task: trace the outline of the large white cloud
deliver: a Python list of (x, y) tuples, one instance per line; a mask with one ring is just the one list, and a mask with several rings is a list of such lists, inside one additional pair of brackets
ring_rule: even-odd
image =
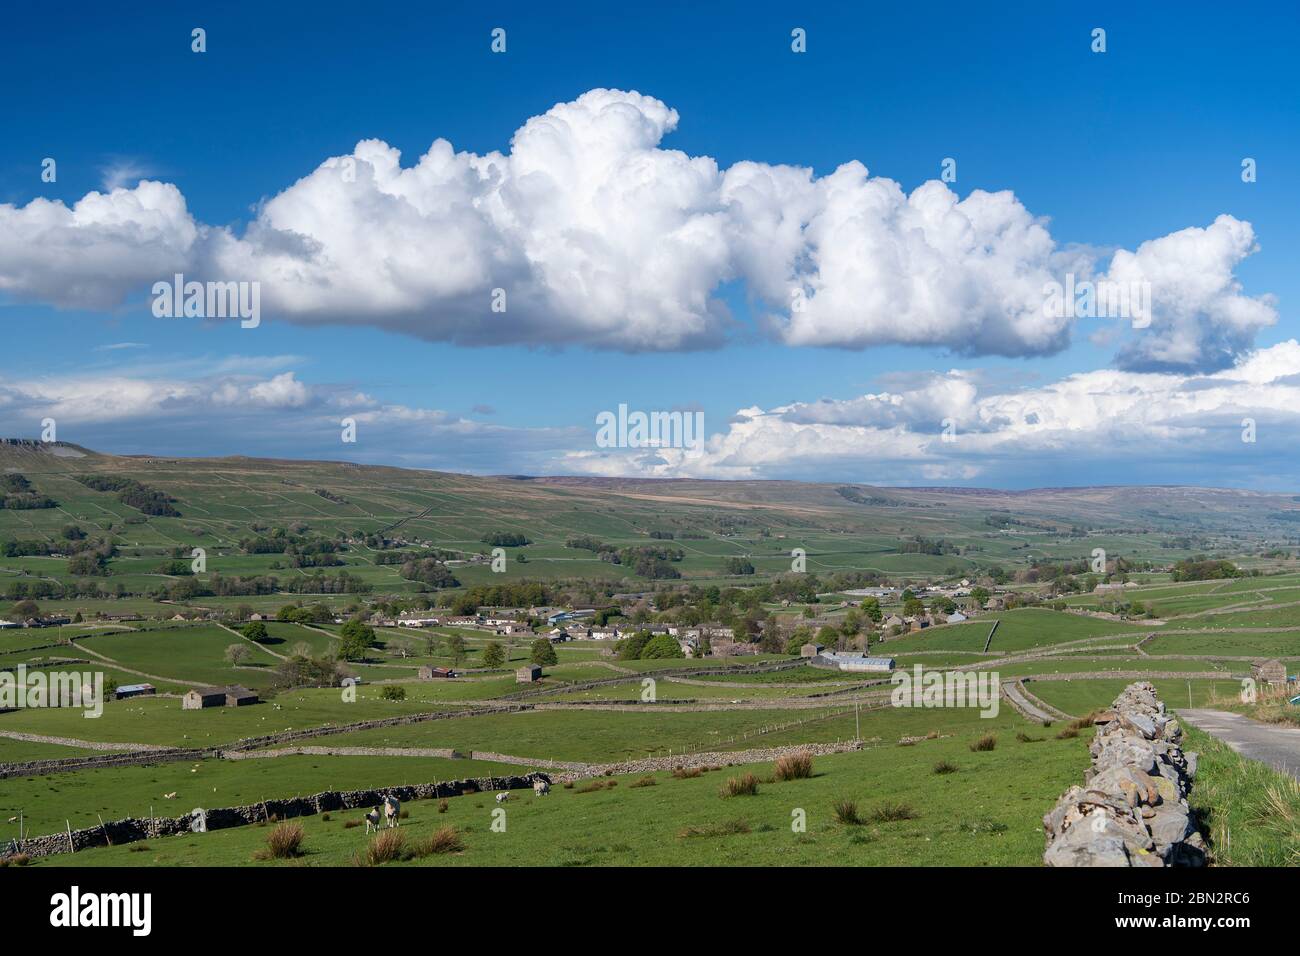
[[(479, 344), (577, 345), (630, 351), (687, 349), (722, 344), (734, 324), (720, 294), (733, 281), (747, 289), (770, 333), (787, 344), (857, 348), (896, 343), (1011, 356), (1052, 353), (1068, 345), (1075, 319), (1044, 309), (1045, 286), (1065, 276), (1151, 282), (1155, 307), (1152, 328), (1134, 332), (1120, 354), (1129, 367), (1221, 367), (1252, 344), (1256, 331), (1277, 319), (1271, 299), (1246, 297), (1232, 271), (1257, 246), (1251, 225), (1222, 215), (1208, 228), (1189, 228), (1113, 255), (1064, 245), (1010, 192), (974, 191), (963, 199), (940, 181), (926, 182), (910, 193), (854, 160), (819, 178), (809, 169), (745, 161), (721, 171), (714, 160), (661, 147), (680, 119), (665, 103), (639, 93), (597, 89), (530, 119), (514, 135), (509, 153), (474, 154), (439, 138), (414, 165), (403, 168), (399, 151), (380, 140), (362, 140), (348, 156), (334, 157), (263, 204), (242, 233), (195, 222), (175, 186), (151, 182), (86, 196), (71, 208), (44, 200), (0, 208), (0, 291), (65, 307), (108, 308), (181, 270), (190, 278), (261, 281), (264, 313), (301, 322), (365, 323), (432, 340)], [(495, 289), (505, 292), (505, 312), (493, 310)]]

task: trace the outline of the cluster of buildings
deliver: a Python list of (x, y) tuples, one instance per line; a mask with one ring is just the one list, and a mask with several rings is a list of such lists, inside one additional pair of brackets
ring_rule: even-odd
[(239, 707), (258, 703), (260, 699), (257, 693), (238, 685), (222, 688), (191, 688), (182, 696), (182, 710), (195, 710), (222, 706)]

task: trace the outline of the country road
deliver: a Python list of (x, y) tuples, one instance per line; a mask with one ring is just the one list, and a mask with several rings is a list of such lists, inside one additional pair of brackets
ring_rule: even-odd
[(1300, 780), (1300, 728), (1259, 723), (1239, 714), (1207, 709), (1181, 709), (1178, 714), (1182, 719), (1225, 743), (1234, 751), (1245, 757), (1263, 762)]

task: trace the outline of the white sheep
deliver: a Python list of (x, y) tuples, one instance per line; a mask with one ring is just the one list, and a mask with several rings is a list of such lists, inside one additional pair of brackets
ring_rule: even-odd
[(498, 793), (495, 797), (496, 803), (504, 803), (510, 798), (510, 794), (507, 790), (506, 792)]
[(392, 794), (384, 796), (383, 806), (386, 822), (388, 827), (400, 826), (400, 802)]
[(543, 779), (538, 779), (534, 781), (533, 786), (534, 794), (539, 797), (547, 795), (550, 790), (549, 782)]

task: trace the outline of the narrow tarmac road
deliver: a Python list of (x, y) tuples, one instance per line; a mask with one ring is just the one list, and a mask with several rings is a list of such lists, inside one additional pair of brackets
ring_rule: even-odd
[(1182, 719), (1225, 743), (1235, 752), (1245, 757), (1263, 762), (1280, 771), (1300, 780), (1300, 728), (1260, 723), (1238, 714), (1208, 709), (1181, 709), (1177, 712)]

